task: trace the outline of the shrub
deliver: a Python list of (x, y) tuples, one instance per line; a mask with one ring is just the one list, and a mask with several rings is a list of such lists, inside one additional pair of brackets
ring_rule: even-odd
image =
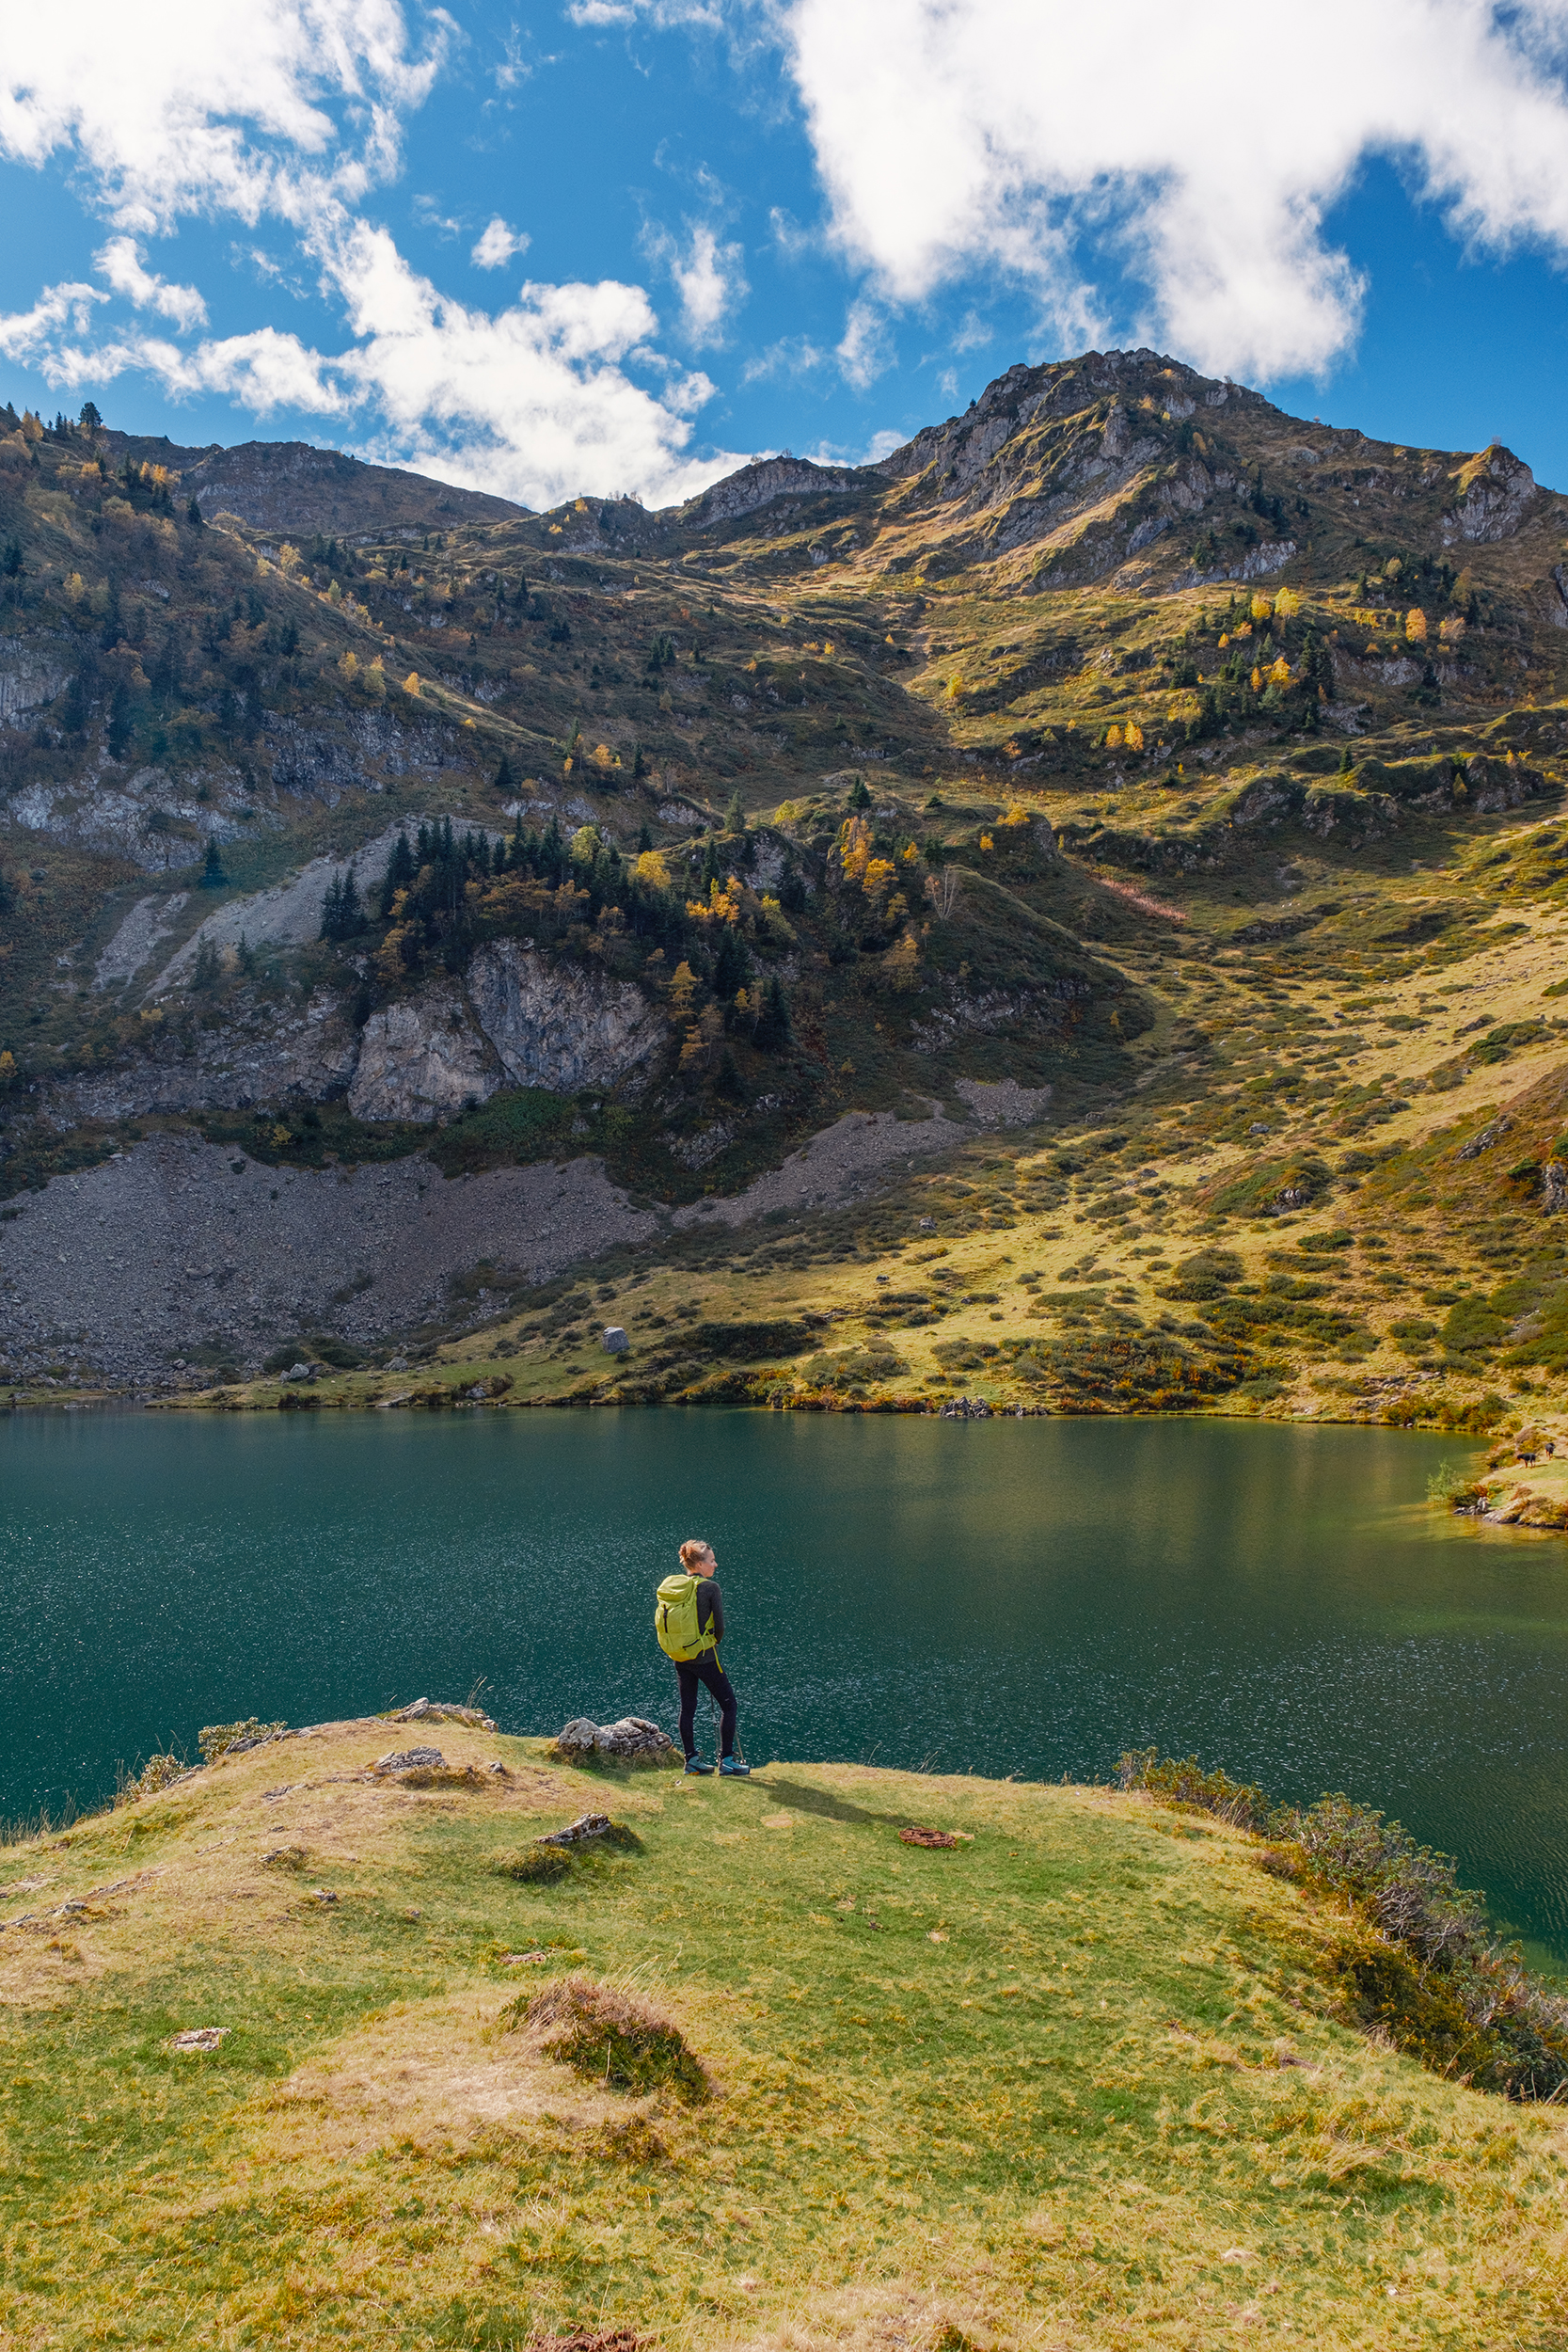
[(148, 1759), (139, 1774), (122, 1778), (116, 1792), (116, 1806), (136, 1802), (142, 1798), (155, 1794), (182, 1777), (189, 1770), (183, 1758), (172, 1753), (157, 1753)]
[(522, 1995), (501, 2013), (507, 2030), (525, 2026), (538, 2031), (548, 2055), (611, 2088), (641, 2093), (667, 2088), (685, 2101), (698, 2103), (709, 2094), (708, 2075), (676, 2027), (638, 1998), (576, 1976), (547, 1985), (531, 1998)]
[(1416, 1842), (1401, 1824), (1336, 1792), (1305, 1808), (1272, 1804), (1260, 1789), (1200, 1769), (1196, 1758), (1161, 1760), (1153, 1748), (1123, 1754), (1116, 1784), (1215, 1815), (1271, 1841), (1264, 1867), (1346, 1903), (1354, 1931), (1339, 1947), (1334, 1964), (1346, 1998), (1362, 2023), (1385, 2030), (1396, 2046), (1430, 2066), (1522, 2100), (1555, 2100), (1568, 2090), (1568, 2000), (1530, 1976), (1516, 1953), (1501, 1952), (1489, 1942), (1481, 1898), (1457, 1886), (1452, 1860)]

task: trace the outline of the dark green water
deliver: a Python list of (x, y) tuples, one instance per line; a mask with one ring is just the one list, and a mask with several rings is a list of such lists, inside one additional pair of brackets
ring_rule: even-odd
[(823, 1756), (1047, 1777), (1106, 1774), (1121, 1747), (1155, 1741), (1300, 1797), (1336, 1787), (1396, 1813), (1422, 1837), (1456, 1853), (1502, 1922), (1568, 1959), (1568, 1544), (1480, 1535), (1426, 1513), (1420, 1499), (1443, 1447), (1405, 1434), (1208, 1422), (1073, 1421), (959, 1424), (908, 1419), (607, 1412), (461, 1417), (14, 1417), (0, 1422), (1, 1814), (103, 1797), (121, 1760), (245, 1713), (308, 1723), (428, 1694), (462, 1697), (480, 1676), (503, 1728), (544, 1733), (576, 1713), (645, 1712), (673, 1725), (673, 1676), (651, 1640), (652, 1589), (683, 1534), (708, 1534), (721, 1554), (744, 1747), (752, 1758)]

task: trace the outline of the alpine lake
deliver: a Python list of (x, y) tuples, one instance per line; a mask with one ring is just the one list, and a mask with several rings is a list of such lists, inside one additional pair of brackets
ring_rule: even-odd
[(683, 1535), (706, 1535), (719, 1552), (743, 1752), (752, 1760), (833, 1758), (1018, 1778), (1108, 1778), (1122, 1749), (1153, 1743), (1296, 1799), (1343, 1789), (1449, 1852), (1536, 1964), (1568, 1968), (1568, 1541), (1481, 1530), (1427, 1506), (1426, 1483), (1454, 1442), (1398, 1432), (1197, 1420), (990, 1421), (678, 1411), (474, 1412), (436, 1416), (12, 1415), (0, 1422), (1, 1814), (13, 1819), (104, 1803), (120, 1769), (169, 1746), (195, 1758), (200, 1726), (249, 1715), (305, 1724), (473, 1692), (506, 1730), (547, 1734), (575, 1715), (649, 1714), (674, 1731), (674, 1677), (652, 1638), (653, 1592)]

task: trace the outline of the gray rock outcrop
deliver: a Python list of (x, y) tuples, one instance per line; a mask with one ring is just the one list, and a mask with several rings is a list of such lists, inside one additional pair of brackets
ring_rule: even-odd
[(673, 1760), (677, 1753), (673, 1742), (658, 1726), (646, 1719), (627, 1717), (609, 1725), (599, 1725), (588, 1718), (575, 1719), (563, 1727), (554, 1743), (557, 1756), (563, 1760), (582, 1762), (601, 1755), (628, 1761), (659, 1764)]
[(493, 1052), (474, 1025), (467, 1002), (456, 984), (437, 981), (407, 999), (372, 1013), (364, 1025), (357, 1066), (348, 1091), (349, 1105), (355, 1116), (365, 1120), (443, 1121), (487, 1099), (503, 1081)]
[(468, 976), (469, 992), (479, 1025), (494, 1048), (509, 1083), (567, 1093), (624, 1088), (644, 1076), (666, 1037), (663, 1018), (635, 985), (550, 961), (527, 944), (503, 939), (481, 948), (473, 958)]

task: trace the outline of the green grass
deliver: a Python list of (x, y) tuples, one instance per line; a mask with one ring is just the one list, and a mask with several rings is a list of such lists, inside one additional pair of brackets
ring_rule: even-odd
[[(1113, 2347), (1226, 2343), (1243, 2318), (1313, 2346), (1547, 2344), (1568, 2319), (1560, 2263), (1567, 2173), (1558, 2119), (1442, 2080), (1351, 2029), (1335, 1986), (1336, 1920), (1259, 1867), (1244, 1836), (1111, 1792), (776, 1764), (743, 1786), (552, 1769), (536, 1744), (441, 1729), (448, 1764), (505, 1758), (510, 1781), (412, 1790), (361, 1777), (386, 1730), (348, 1725), (226, 1761), (199, 1779), (6, 1856), (4, 1881), (54, 1880), (0, 1906), (40, 1915), (0, 1939), (4, 2243), (0, 2339), (24, 2344), (520, 2344), (536, 2334), (627, 2325), (673, 2343), (939, 2341)], [(678, 2033), (714, 2089), (695, 2106), (674, 2086), (640, 2095), (560, 2064), (516, 2019), (519, 2003), (567, 1977), (607, 1990), (610, 2013)], [(612, 1809), (642, 1845), (587, 1856), (556, 1886), (516, 1884), (493, 1862), (588, 1807)], [(230, 2028), (217, 2052), (175, 2055), (168, 2037), (208, 2023)], [(914, 1821), (965, 1834), (951, 1851), (906, 1847), (897, 1832)], [(303, 1867), (272, 1869), (260, 1857), (293, 1845)], [(67, 1919), (43, 1915), (70, 1894), (88, 1902)]]

